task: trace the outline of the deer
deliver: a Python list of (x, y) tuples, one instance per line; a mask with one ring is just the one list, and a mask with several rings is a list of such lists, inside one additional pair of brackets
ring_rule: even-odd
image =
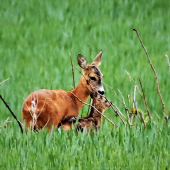
[(102, 115), (105, 110), (105, 109), (109, 108), (112, 104), (112, 102), (108, 101), (105, 97), (101, 95), (94, 90), (95, 91), (92, 91), (90, 95), (92, 99), (92, 106), (90, 112), (88, 116), (79, 118), (72, 116), (67, 117), (61, 121), (58, 127), (62, 127), (64, 131), (68, 131), (72, 128), (73, 124), (75, 124), (77, 121), (76, 129), (77, 133), (79, 131), (83, 132), (86, 129), (87, 132), (90, 133), (88, 132), (98, 131), (101, 125), (103, 115), (102, 117)]
[(100, 94), (104, 94), (104, 90), (102, 82), (103, 75), (98, 67), (101, 64), (102, 52), (101, 50), (96, 56), (91, 64), (88, 64), (87, 60), (80, 53), (77, 58), (78, 64), (82, 69), (82, 75), (78, 84), (73, 90), (67, 91), (60, 89), (49, 90), (47, 89), (42, 89), (33, 92), (28, 95), (23, 104), (21, 111), (23, 123), (27, 124), (26, 125), (26, 129), (30, 128), (35, 130), (39, 130), (46, 127), (50, 133), (52, 126), (56, 129), (61, 121), (62, 120), (69, 116), (78, 116), (79, 112), (83, 105), (83, 103), (78, 100), (73, 94), (75, 94), (81, 101), (86, 102), (90, 94), (92, 88), (99, 92)]

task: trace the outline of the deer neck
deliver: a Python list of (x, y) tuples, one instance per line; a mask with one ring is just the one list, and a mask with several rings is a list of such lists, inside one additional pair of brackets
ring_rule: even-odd
[[(77, 97), (76, 102), (77, 105), (80, 110), (84, 104), (82, 102), (84, 102), (85, 103), (87, 100), (90, 94), (90, 92), (87, 87), (87, 83), (84, 83), (85, 81), (84, 77), (82, 76), (78, 85), (75, 89), (71, 91), (74, 95), (77, 96)], [(78, 99), (82, 100), (80, 101), (83, 101), (81, 102), (78, 100)], [(75, 98), (74, 96), (75, 99), (76, 97)]]

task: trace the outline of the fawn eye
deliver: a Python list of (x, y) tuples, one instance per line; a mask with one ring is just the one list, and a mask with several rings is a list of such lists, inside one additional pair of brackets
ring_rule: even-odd
[(96, 78), (94, 77), (89, 76), (91, 80), (96, 81)]

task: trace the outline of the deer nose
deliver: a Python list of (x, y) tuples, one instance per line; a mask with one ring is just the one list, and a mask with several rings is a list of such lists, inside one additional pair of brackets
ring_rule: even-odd
[(105, 94), (104, 89), (102, 85), (100, 85), (98, 89), (98, 93), (101, 93), (99, 94), (104, 95)]
[(99, 94), (104, 95), (106, 93), (104, 91), (100, 91), (99, 89), (98, 93), (101, 93)]

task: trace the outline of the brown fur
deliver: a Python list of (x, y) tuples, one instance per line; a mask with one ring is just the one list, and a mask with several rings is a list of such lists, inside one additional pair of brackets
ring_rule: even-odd
[(91, 128), (91, 130), (96, 130), (96, 131), (100, 128), (102, 119), (102, 115), (98, 112), (97, 111), (98, 110), (99, 111), (102, 113), (104, 112), (104, 110), (110, 107), (110, 102), (105, 99), (105, 98), (98, 94), (96, 93), (98, 92), (93, 92), (93, 100), (92, 104), (96, 109), (98, 109), (96, 110), (92, 107), (89, 115), (86, 117), (77, 119), (77, 117), (72, 117), (70, 116), (61, 121), (60, 125), (62, 125), (63, 129), (66, 131), (70, 130), (73, 124), (77, 122), (76, 121), (78, 122), (76, 128), (79, 131), (83, 131), (86, 127), (87, 132), (89, 132)]
[[(80, 79), (80, 81), (78, 85), (75, 89), (71, 91), (67, 91), (59, 89), (53, 90), (48, 90), (44, 89), (32, 92), (25, 100), (23, 104), (22, 111), (22, 116), (23, 120), (26, 124), (27, 128), (31, 126), (33, 128), (37, 130), (44, 127), (45, 125), (50, 131), (52, 125), (56, 128), (57, 128), (60, 121), (65, 118), (69, 116), (76, 116), (79, 114), (79, 110), (82, 108), (83, 104), (71, 94), (71, 92), (75, 94), (78, 98), (84, 102), (88, 99), (90, 93), (88, 89), (92, 90), (91, 85), (95, 89), (104, 93), (104, 91), (103, 87), (101, 83), (101, 80), (103, 76), (99, 69), (97, 68), (101, 62), (102, 50), (96, 57), (90, 66), (87, 62), (86, 60), (83, 56), (79, 54), (78, 57), (78, 62), (80, 67), (83, 68), (83, 75)], [(90, 82), (91, 86), (87, 83), (86, 79)], [(91, 79), (91, 77), (95, 77), (95, 81)]]

